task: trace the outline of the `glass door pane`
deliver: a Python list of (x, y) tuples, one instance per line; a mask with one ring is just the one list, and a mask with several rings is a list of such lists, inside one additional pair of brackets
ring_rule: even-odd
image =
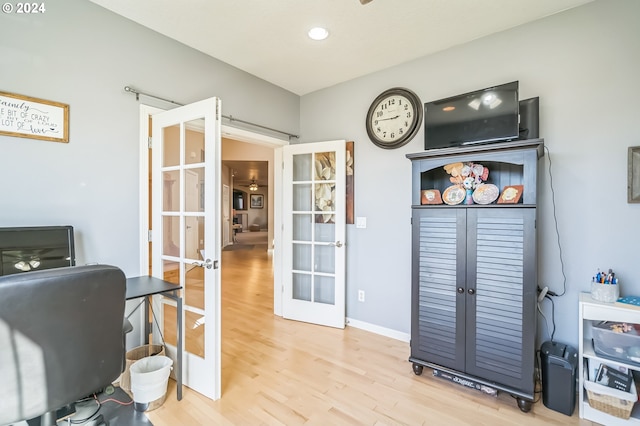
[[(219, 193), (216, 189), (220, 179), (218, 167), (220, 143), (220, 101), (214, 98), (154, 115), (153, 119), (154, 135), (162, 135), (159, 142), (153, 141), (153, 213), (154, 223), (159, 223), (161, 230), (153, 240), (153, 275), (182, 286), (182, 343), (184, 352), (183, 373), (185, 384), (206, 396), (217, 399), (220, 392), (220, 360), (219, 287), (219, 270), (214, 267), (219, 256), (220, 234), (217, 224), (219, 205)], [(176, 321), (178, 314), (174, 300), (162, 297), (160, 317), (169, 353), (174, 353), (178, 344)], [(161, 185), (156, 186), (156, 175)]]
[(290, 223), (290, 235), (285, 228), (286, 255), (288, 264), (283, 268), (288, 276), (283, 299), (283, 313), (284, 317), (333, 326), (344, 327), (344, 257), (345, 185), (346, 181), (345, 146), (344, 141), (303, 144), (286, 148), (291, 151), (300, 151), (284, 155), (285, 163), (284, 179), (290, 186), (285, 197), (284, 215), (285, 223)]

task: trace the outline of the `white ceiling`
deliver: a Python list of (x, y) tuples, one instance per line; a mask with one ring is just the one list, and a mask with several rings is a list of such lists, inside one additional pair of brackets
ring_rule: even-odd
[(223, 160), (221, 164), (228, 166), (231, 170), (234, 187), (244, 187), (255, 181), (261, 188), (268, 187), (268, 161), (237, 161)]
[[(357, 0), (91, 0), (92, 2), (296, 94), (302, 95), (405, 62), (589, 2), (594, 0), (375, 0), (364, 6)], [(313, 26), (324, 26), (331, 33), (326, 40), (319, 42), (311, 41), (306, 34)]]

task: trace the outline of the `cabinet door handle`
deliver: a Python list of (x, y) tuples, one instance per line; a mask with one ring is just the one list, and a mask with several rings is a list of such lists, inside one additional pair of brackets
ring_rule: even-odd
[(457, 291), (459, 294), (463, 294), (464, 292), (464, 288), (460, 287), (459, 288), (458, 286)]
[(475, 290), (473, 288), (469, 288), (468, 290), (468, 294), (473, 295), (475, 294)]

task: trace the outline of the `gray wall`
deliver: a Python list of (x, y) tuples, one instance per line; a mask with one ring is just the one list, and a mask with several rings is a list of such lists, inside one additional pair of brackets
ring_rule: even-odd
[[(295, 133), (299, 132), (299, 97), (293, 94), (122, 18), (92, 3), (80, 0), (67, 0), (48, 3), (46, 13), (39, 15), (0, 14), (0, 90), (70, 104), (70, 142), (66, 144), (0, 136), (0, 226), (23, 226), (49, 224), (70, 224), (75, 227), (78, 263), (97, 262), (114, 264), (122, 268), (128, 276), (139, 275), (139, 110), (139, 101), (122, 89), (127, 85), (181, 103), (187, 103), (214, 96), (222, 98), (223, 114)], [(141, 102), (167, 109), (172, 105), (142, 97)]]
[[(567, 288), (566, 295), (555, 298), (556, 340), (577, 345), (577, 301), (579, 292), (588, 290), (590, 278), (598, 268), (613, 268), (621, 279), (623, 295), (640, 294), (640, 281), (637, 242), (640, 238), (640, 205), (626, 204), (627, 147), (640, 144), (640, 136), (636, 125), (640, 116), (640, 24), (640, 2), (633, 0), (602, 0), (395, 67), (304, 96), (301, 100), (301, 131), (303, 142), (344, 138), (355, 141), (355, 215), (367, 217), (367, 229), (356, 229), (350, 224), (348, 248), (347, 315), (352, 318), (403, 332), (410, 333), (410, 244), (411, 164), (404, 154), (423, 151), (424, 135), (423, 130), (407, 145), (397, 150), (382, 150), (368, 140), (364, 124), (369, 105), (380, 92), (395, 85), (410, 88), (425, 102), (515, 80), (520, 81), (520, 99), (539, 96), (541, 104), (541, 135), (550, 151), (558, 226)], [(539, 282), (557, 293), (563, 292), (563, 281), (548, 172), (549, 161), (545, 155), (541, 189), (542, 198), (539, 213)], [(366, 290), (366, 303), (357, 302), (357, 289)], [(545, 325), (538, 330), (542, 341), (550, 338)], [(550, 321), (550, 303), (545, 301), (544, 308)]]
[[(138, 274), (139, 239), (138, 218), (138, 102), (122, 89), (127, 84), (183, 104), (216, 95), (224, 101), (222, 113), (302, 135), (302, 142), (338, 139), (355, 140), (355, 215), (368, 217), (366, 230), (349, 225), (347, 313), (351, 318), (405, 333), (410, 332), (410, 163), (405, 154), (423, 150), (423, 131), (405, 147), (390, 151), (377, 148), (367, 138), (363, 121), (370, 103), (382, 90), (399, 85), (413, 89), (424, 102), (514, 80), (520, 80), (521, 98), (541, 96), (541, 132), (551, 153), (558, 225), (568, 292), (556, 300), (556, 340), (577, 344), (577, 293), (588, 289), (590, 277), (597, 268), (614, 268), (621, 279), (623, 294), (640, 294), (635, 245), (640, 236), (639, 206), (626, 203), (626, 147), (640, 145), (636, 124), (640, 115), (639, 91), (640, 41), (640, 2), (633, 0), (603, 0), (399, 66), (323, 90), (301, 98), (81, 0), (48, 3), (46, 14), (28, 16), (0, 14), (0, 90), (57, 101), (70, 104), (70, 144), (0, 136), (0, 226), (71, 224), (76, 227), (79, 263), (100, 262), (118, 265), (130, 276)], [(539, 260), (540, 282), (561, 293), (563, 284), (547, 168), (549, 164), (545, 156), (539, 222), (540, 239)], [(357, 303), (357, 289), (366, 290), (366, 303)], [(146, 103), (160, 107), (170, 106), (143, 98)], [(546, 327), (541, 329), (542, 339), (548, 338)]]

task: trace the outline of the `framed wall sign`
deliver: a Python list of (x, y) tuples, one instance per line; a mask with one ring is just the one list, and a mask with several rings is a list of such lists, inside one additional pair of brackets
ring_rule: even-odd
[(260, 209), (264, 207), (264, 195), (262, 194), (251, 194), (250, 199), (250, 206), (251, 208)]
[(0, 135), (4, 135), (34, 139), (67, 143), (69, 139), (69, 106), (61, 103), (5, 92), (0, 92)]

